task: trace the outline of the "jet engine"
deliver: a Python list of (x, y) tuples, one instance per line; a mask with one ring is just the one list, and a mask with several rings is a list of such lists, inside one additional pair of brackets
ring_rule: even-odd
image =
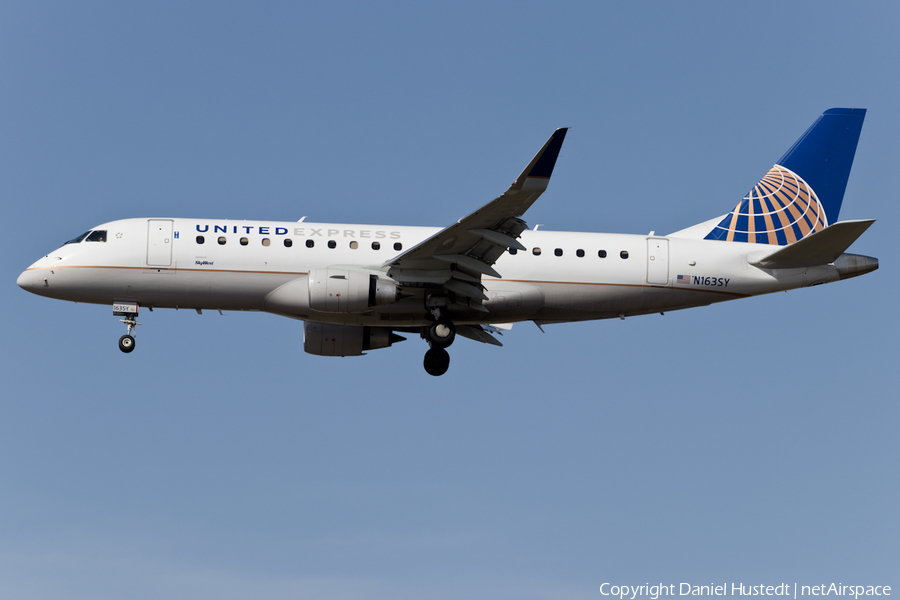
[(366, 350), (370, 350), (388, 347), (395, 343), (407, 339), (394, 333), (390, 328), (362, 326), (327, 324), (307, 321), (304, 325), (304, 349), (307, 353), (323, 356), (356, 356), (363, 355)]
[(361, 312), (378, 305), (390, 304), (396, 301), (398, 296), (398, 285), (392, 280), (380, 277), (376, 274), (367, 271), (334, 267), (312, 269), (308, 274), (309, 304), (311, 309), (322, 312), (354, 313)]

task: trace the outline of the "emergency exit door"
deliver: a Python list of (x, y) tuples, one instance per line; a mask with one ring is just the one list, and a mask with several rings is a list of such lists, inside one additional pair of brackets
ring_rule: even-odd
[(653, 285), (666, 285), (668, 282), (668, 240), (663, 238), (647, 238), (648, 251), (647, 274), (647, 283)]
[(148, 266), (166, 267), (170, 266), (172, 261), (172, 248), (173, 220), (151, 219), (148, 224), (147, 262)]

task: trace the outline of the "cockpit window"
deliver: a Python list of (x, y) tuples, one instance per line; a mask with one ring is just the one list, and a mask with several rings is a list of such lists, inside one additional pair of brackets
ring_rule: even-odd
[(85, 241), (90, 242), (107, 242), (107, 230), (94, 230), (88, 236)]
[(66, 242), (64, 245), (80, 243), (81, 242), (92, 232), (88, 231), (75, 238), (72, 239)]

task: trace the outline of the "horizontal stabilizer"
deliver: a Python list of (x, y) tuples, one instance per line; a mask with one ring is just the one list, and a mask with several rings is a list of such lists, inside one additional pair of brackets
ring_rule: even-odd
[(836, 223), (758, 260), (750, 260), (751, 265), (768, 269), (799, 268), (830, 264), (834, 262), (847, 248), (871, 226), (874, 220), (855, 220)]

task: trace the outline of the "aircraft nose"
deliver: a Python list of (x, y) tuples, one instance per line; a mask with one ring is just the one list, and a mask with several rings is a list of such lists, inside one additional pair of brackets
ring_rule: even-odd
[(19, 275), (17, 279), (17, 285), (23, 289), (30, 291), (34, 286), (35, 273), (31, 270), (26, 270)]

